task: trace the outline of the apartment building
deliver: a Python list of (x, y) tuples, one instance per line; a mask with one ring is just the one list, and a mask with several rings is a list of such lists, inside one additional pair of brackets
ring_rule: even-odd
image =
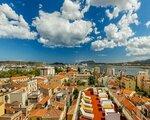
[(147, 70), (143, 71), (139, 71), (138, 75), (137, 76), (137, 85), (139, 88), (140, 89), (146, 92), (150, 95), (150, 82), (149, 71)]
[(44, 66), (46, 67), (42, 67), (38, 68), (40, 69), (40, 75), (43, 76), (54, 76), (55, 74), (55, 68), (50, 66)]
[(88, 88), (82, 92), (81, 97), (79, 111), (82, 113), (78, 116), (79, 118), (79, 120), (85, 120), (89, 119), (96, 120), (100, 119), (103, 120), (120, 120), (120, 113), (116, 112), (115, 109), (113, 102), (108, 98), (108, 94), (105, 91), (101, 90), (97, 90), (97, 88)]

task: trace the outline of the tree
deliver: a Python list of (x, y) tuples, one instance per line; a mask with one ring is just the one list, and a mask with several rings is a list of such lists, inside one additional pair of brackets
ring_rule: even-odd
[(79, 92), (77, 88), (75, 88), (73, 92), (74, 98), (75, 99), (79, 98), (78, 97)]
[(63, 69), (59, 67), (55, 67), (55, 73), (57, 74), (63, 71)]
[(81, 73), (81, 69), (82, 68), (78, 67), (78, 73)]
[(77, 80), (77, 85), (82, 86), (86, 85), (85, 84), (85, 82), (80, 81), (82, 80)]
[(6, 95), (5, 98), (5, 102), (7, 103), (9, 99), (8, 95)]
[(96, 84), (96, 80), (94, 76), (90, 76), (88, 79), (88, 85), (95, 85)]

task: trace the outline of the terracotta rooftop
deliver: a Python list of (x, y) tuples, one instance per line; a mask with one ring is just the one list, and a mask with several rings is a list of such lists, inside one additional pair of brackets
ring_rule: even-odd
[(136, 113), (138, 108), (129, 100), (127, 98), (124, 98), (123, 102), (122, 100), (122, 104), (127, 108), (125, 109), (128, 109), (131, 113), (132, 111)]
[(69, 109), (67, 114), (74, 114), (74, 111), (76, 107), (76, 103), (77, 101), (76, 100), (72, 102), (72, 104)]
[(44, 82), (40, 82), (39, 84), (38, 82), (38, 86), (41, 88), (46, 89), (50, 89), (51, 88), (49, 84), (45, 84)]
[(44, 97), (40, 102), (39, 100), (38, 104), (42, 104), (42, 105), (46, 103), (50, 98), (51, 97), (48, 96)]
[(54, 81), (50, 82), (50, 88), (54, 89), (60, 87), (61, 87), (61, 82), (59, 81)]
[(53, 107), (58, 108), (59, 108), (63, 109), (65, 105), (66, 101), (64, 100), (60, 101), (56, 101), (56, 99), (52, 104)]
[(66, 76), (64, 75), (56, 75), (50, 80), (55, 81), (56, 81), (66, 78)]
[(39, 117), (47, 115), (48, 111), (45, 109), (36, 109), (32, 111), (31, 110), (30, 117), (36, 117), (34, 116)]
[(42, 109), (36, 109), (31, 112), (29, 117), (37, 117), (50, 118), (59, 118), (62, 112), (62, 111), (55, 109), (48, 109), (50, 110)]
[(142, 100), (139, 96), (135, 96), (131, 98), (130, 101), (134, 103), (135, 104), (139, 104), (144, 102)]
[(20, 76), (18, 77), (11, 77), (10, 79), (14, 81), (15, 80), (24, 80), (22, 81), (27, 80), (30, 78), (27, 76)]
[(54, 108), (49, 110), (48, 109), (48, 114), (49, 118), (54, 118), (52, 119), (56, 118), (54, 119), (58, 118), (59, 119), (62, 112), (62, 111)]
[(148, 110), (150, 113), (150, 104), (145, 104), (145, 106)]

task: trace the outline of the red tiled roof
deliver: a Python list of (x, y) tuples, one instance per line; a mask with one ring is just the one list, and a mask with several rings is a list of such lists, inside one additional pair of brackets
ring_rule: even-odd
[(131, 112), (132, 112), (132, 111), (136, 113), (137, 109), (138, 109), (131, 101), (126, 98), (124, 98), (124, 101), (123, 99), (122, 103), (126, 108), (127, 109)]
[(42, 104), (42, 105), (46, 103), (50, 98), (51, 97), (48, 96), (44, 97), (40, 102), (39, 100), (38, 104)]
[(33, 110), (30, 114), (30, 117), (35, 117), (33, 116), (39, 117), (44, 116), (49, 112), (45, 109), (37, 109)]

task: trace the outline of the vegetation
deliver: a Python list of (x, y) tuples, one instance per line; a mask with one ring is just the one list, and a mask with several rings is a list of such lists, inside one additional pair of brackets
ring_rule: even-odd
[(63, 69), (59, 67), (55, 67), (55, 73), (57, 74), (63, 71)]
[(81, 73), (81, 69), (82, 68), (78, 67), (78, 73)]
[(90, 76), (88, 79), (88, 85), (96, 85), (97, 81), (96, 83), (96, 78), (94, 76)]
[(73, 93), (74, 99), (77, 99), (78, 97), (79, 92), (77, 88), (75, 89), (74, 89)]
[(82, 86), (86, 85), (85, 84), (85, 82), (80, 81), (82, 80), (77, 80), (77, 85)]
[(0, 71), (0, 78), (7, 78), (11, 77), (24, 76), (30, 76), (28, 77), (33, 76), (39, 76), (40, 75), (40, 71), (38, 69), (34, 68), (34, 69), (28, 71), (26, 70), (16, 69), (5, 71)]
[(143, 96), (150, 97), (150, 94), (149, 94), (146, 92), (140, 89), (140, 88), (136, 86), (135, 90), (139, 95)]
[(66, 86), (70, 86), (71, 84), (71, 80), (64, 80), (64, 85)]

